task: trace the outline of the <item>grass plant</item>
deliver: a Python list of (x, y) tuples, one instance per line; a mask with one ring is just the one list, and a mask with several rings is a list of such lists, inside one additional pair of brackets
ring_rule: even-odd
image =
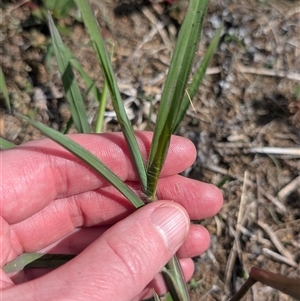
[[(187, 88), (187, 83), (201, 31), (208, 0), (191, 0), (186, 17), (181, 28), (161, 99), (158, 116), (148, 162), (144, 163), (136, 141), (133, 129), (125, 111), (111, 63), (100, 29), (87, 0), (74, 0), (82, 15), (82, 19), (89, 34), (93, 47), (103, 71), (105, 82), (102, 92), (96, 87), (94, 82), (85, 72), (77, 60), (63, 42), (50, 14), (48, 12), (48, 22), (54, 50), (66, 95), (72, 112), (72, 117), (63, 133), (58, 132), (25, 116), (18, 115), (79, 158), (88, 165), (120, 191), (137, 209), (149, 202), (156, 200), (156, 185), (168, 151), (171, 135), (176, 132), (181, 121), (205, 74), (206, 69), (219, 42), (221, 27), (217, 32), (208, 49), (200, 66), (193, 76), (191, 83)], [(79, 133), (101, 132), (102, 128), (102, 122), (108, 90), (111, 97), (118, 121), (131, 153), (132, 159), (135, 165), (145, 197), (143, 200), (114, 174), (96, 157), (65, 135), (73, 123)], [(289, 294), (295, 298), (299, 298), (299, 281), (253, 268), (249, 277), (239, 293), (230, 300), (240, 300), (249, 288), (257, 281), (275, 288)], [(24, 253), (2, 268), (7, 273), (16, 272), (26, 268), (49, 267), (56, 267), (72, 259), (75, 255), (59, 254)], [(171, 295), (167, 296), (167, 301), (188, 301), (189, 297), (182, 271), (176, 256), (161, 270)], [(94, 129), (89, 125), (84, 103), (85, 96), (90, 92), (100, 104), (95, 127)], [(45, 1), (46, 5), (53, 4), (52, 13), (56, 15), (58, 5), (62, 5), (64, 10), (70, 9), (75, 3), (71, 0), (57, 2)], [(0, 80), (1, 88), (8, 111), (11, 111), (8, 94), (2, 70), (0, 68)], [(86, 84), (87, 89), (85, 93), (81, 94), (74, 75), (73, 68), (77, 71)], [(0, 149), (8, 149), (14, 147), (13, 144), (0, 137)], [(155, 301), (161, 300), (159, 296), (154, 292)]]
[[(131, 124), (127, 116), (112, 67), (100, 29), (87, 0), (75, 0), (76, 4), (81, 13), (84, 24), (90, 36), (91, 42), (102, 69), (118, 121), (127, 143), (140, 180), (141, 186), (146, 196), (143, 201), (137, 196), (101, 162), (97, 158), (62, 134), (25, 116), (20, 116), (55, 141), (67, 149), (94, 169), (114, 186), (137, 208), (148, 202), (156, 200), (156, 185), (167, 154), (171, 136), (183, 117), (187, 108), (184, 104), (187, 82), (191, 69), (195, 52), (197, 48), (208, 0), (202, 1), (195, 0), (191, 1), (187, 16), (182, 26), (172, 59), (161, 101), (148, 163), (144, 164)], [(91, 129), (87, 122), (87, 116), (84, 107), (83, 100), (76, 82), (71, 62), (72, 56), (63, 43), (49, 12), (48, 22), (55, 54), (66, 94), (72, 113), (72, 119), (79, 133), (89, 133)], [(187, 288), (178, 259), (175, 255), (162, 271), (170, 292), (174, 301), (182, 301), (189, 300)], [(207, 64), (205, 60), (205, 68), (200, 68), (200, 76), (197, 76), (197, 87), (205, 73)], [(197, 90), (194, 83), (192, 94)], [(214, 49), (210, 48), (210, 59)]]
[(8, 113), (11, 113), (11, 107), (10, 103), (9, 96), (5, 80), (4, 75), (2, 71), (1, 65), (0, 67), (0, 93), (2, 93)]

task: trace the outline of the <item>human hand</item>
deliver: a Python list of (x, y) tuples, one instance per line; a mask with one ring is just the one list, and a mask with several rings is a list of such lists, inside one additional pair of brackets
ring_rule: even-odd
[[(186, 139), (173, 136), (167, 158), (158, 184), (157, 195), (160, 200), (144, 206), (133, 213), (135, 209), (120, 193), (74, 156), (51, 140), (47, 139), (30, 142), (11, 150), (1, 152), (1, 233), (0, 246), (2, 266), (24, 252), (66, 253), (79, 255), (64, 265), (54, 270), (25, 270), (10, 277), (2, 271), (0, 285), (2, 300), (112, 300), (116, 301), (139, 300), (150, 296), (153, 287), (157, 293), (163, 293), (165, 289), (162, 278), (158, 273), (176, 251), (179, 257), (186, 279), (190, 278), (194, 269), (191, 257), (199, 255), (209, 247), (209, 235), (206, 229), (198, 225), (189, 225), (189, 219), (203, 219), (216, 214), (222, 206), (222, 195), (216, 187), (177, 175), (192, 164), (196, 154), (193, 144)], [(71, 135), (70, 137), (96, 155), (117, 175), (141, 195), (141, 190), (122, 135), (118, 133), (97, 135)], [(136, 133), (143, 156), (146, 160), (150, 146), (152, 134), (145, 132)]]

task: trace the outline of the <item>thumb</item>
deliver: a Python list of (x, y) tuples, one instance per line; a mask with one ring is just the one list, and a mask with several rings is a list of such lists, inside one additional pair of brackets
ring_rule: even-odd
[(26, 296), (30, 300), (34, 298), (40, 300), (107, 300), (124, 301), (131, 300), (143, 291), (147, 285), (176, 252), (183, 242), (188, 233), (190, 221), (185, 209), (176, 203), (168, 201), (158, 201), (143, 207), (110, 228), (101, 236), (75, 258), (63, 266), (46, 275), (32, 281), (8, 289), (3, 292), (3, 300), (20, 300)]

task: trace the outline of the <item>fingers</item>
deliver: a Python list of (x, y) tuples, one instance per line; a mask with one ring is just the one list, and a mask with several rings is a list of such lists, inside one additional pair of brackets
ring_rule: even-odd
[[(42, 250), (42, 253), (74, 254), (78, 254), (81, 252), (98, 238), (102, 234), (109, 228), (105, 227), (92, 227), (90, 228), (83, 228), (77, 229), (69, 235), (65, 237), (56, 243)], [(195, 225), (191, 224), (187, 237), (178, 251), (177, 254), (179, 258), (186, 258), (198, 256), (205, 252), (209, 246), (210, 242), (210, 236), (206, 228), (200, 225)]]
[[(129, 202), (118, 192), (112, 187), (105, 187), (105, 188), (77, 195), (70, 198), (64, 198), (53, 202), (48, 206), (30, 218), (13, 226), (13, 232), (12, 233), (13, 241), (18, 242), (19, 246), (23, 246), (23, 249), (19, 249), (17, 253), (28, 252), (32, 252), (40, 250), (71, 233), (77, 228), (83, 226), (87, 227), (96, 225), (109, 226), (115, 223), (135, 210)], [(186, 209), (189, 214), (191, 219), (197, 220), (209, 217), (217, 213), (221, 208), (223, 201), (222, 195), (219, 189), (212, 185), (189, 179), (176, 175), (160, 179), (158, 186), (158, 197), (161, 199), (171, 199), (179, 203)]]
[(176, 175), (165, 178), (160, 179), (157, 191), (158, 199), (164, 199), (173, 200), (181, 204), (188, 212), (191, 220), (198, 220), (211, 217), (218, 213), (222, 207), (223, 203), (223, 197), (221, 191), (214, 185), (206, 183), (201, 182), (177, 175)]
[(8, 223), (0, 216), (0, 249), (1, 247), (0, 252), (1, 256), (0, 257), (0, 263), (1, 267), (8, 261), (11, 250), (10, 249), (10, 243), (8, 243), (10, 240), (11, 233), (10, 232), (10, 227)]
[[(33, 141), (11, 150), (1, 152), (2, 168), (6, 173), (2, 180), (1, 192), (2, 200), (1, 215), (10, 223), (16, 223), (39, 211), (55, 198), (79, 194), (87, 191), (94, 190), (107, 184), (105, 181), (73, 155), (54, 142), (47, 139)], [(71, 135), (70, 137), (93, 153), (99, 158), (115, 173), (123, 180), (133, 181), (137, 179), (123, 136), (118, 132), (98, 135)], [(184, 138), (173, 136), (165, 165), (162, 172), (162, 176), (179, 173), (192, 164), (195, 158), (195, 149), (192, 143)], [(145, 161), (150, 148), (152, 134), (148, 132), (136, 132), (137, 139)]]
[[(53, 244), (42, 249), (32, 250), (26, 250), (23, 252), (32, 252), (37, 251), (42, 253), (59, 254), (79, 254), (104, 233), (108, 228), (106, 227), (92, 227), (90, 228), (84, 228), (76, 229), (71, 233)], [(203, 227), (199, 225), (191, 225), (189, 232), (186, 239), (176, 254), (181, 258), (186, 258), (198, 256), (205, 252), (209, 246), (210, 242), (210, 237), (208, 231)], [(17, 253), (21, 253), (19, 250)]]
[(179, 258), (186, 258), (195, 257), (200, 255), (206, 251), (209, 247), (210, 243), (210, 237), (209, 233), (206, 228), (200, 225), (190, 225), (190, 230), (186, 239), (181, 247), (178, 251), (177, 254)]
[(189, 229), (189, 218), (183, 207), (173, 202), (159, 201), (141, 208), (109, 229), (99, 238), (74, 259), (56, 270), (42, 277), (3, 291), (3, 300), (24, 300), (25, 295), (28, 300), (34, 298), (40, 300), (56, 300), (60, 299), (69, 300), (131, 300), (141, 293), (150, 281), (155, 277), (170, 258), (177, 250), (185, 239)]

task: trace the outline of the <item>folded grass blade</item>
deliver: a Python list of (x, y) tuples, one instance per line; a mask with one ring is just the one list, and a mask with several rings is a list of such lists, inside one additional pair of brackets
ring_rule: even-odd
[(68, 102), (69, 102), (72, 114), (73, 120), (77, 129), (81, 133), (90, 133), (90, 128), (87, 120), (86, 112), (80, 91), (75, 79), (70, 60), (71, 59), (67, 52), (62, 40), (49, 12), (48, 14), (48, 22), (55, 54), (57, 61), (59, 70), (61, 74), (63, 84)]
[(15, 147), (15, 145), (7, 140), (1, 137), (0, 138), (0, 150), (4, 150), (9, 149)]
[(207, 51), (200, 66), (197, 70), (195, 74), (193, 76), (192, 82), (188, 88), (187, 91), (184, 96), (179, 112), (176, 123), (174, 127), (173, 132), (174, 133), (176, 132), (178, 128), (180, 123), (183, 119), (190, 104), (190, 99), (194, 99), (193, 98), (196, 94), (200, 85), (201, 84), (206, 72), (208, 66), (218, 45), (222, 28), (221, 26), (217, 31), (216, 34), (211, 42)]
[(181, 266), (177, 257), (178, 256), (173, 256), (169, 262), (167, 264), (162, 270), (162, 274), (166, 283), (170, 293), (173, 300), (174, 301), (186, 301), (190, 300), (186, 283)]
[(191, 68), (194, 56), (198, 43), (202, 26), (203, 20), (208, 2), (208, 0), (194, 0), (190, 2), (188, 10), (180, 31), (178, 39), (171, 63), (162, 96), (157, 118), (155, 130), (150, 152), (147, 170), (148, 189), (147, 194), (150, 200), (154, 198), (157, 183), (159, 175), (165, 160), (169, 145), (171, 136), (175, 128), (178, 117), (188, 78)]
[(97, 114), (96, 124), (95, 127), (95, 133), (99, 133), (102, 132), (103, 128), (104, 116), (107, 100), (108, 94), (108, 89), (107, 82), (105, 79), (102, 91), (102, 96), (99, 102), (100, 103), (99, 106)]
[[(170, 142), (171, 136), (176, 126), (188, 78), (200, 35), (205, 12), (208, 4), (208, 0), (199, 1), (197, 0), (191, 0), (188, 11), (181, 28), (163, 92), (158, 114), (155, 130), (150, 152), (147, 169), (147, 189), (146, 193), (149, 200), (155, 200), (157, 182), (167, 154)], [(186, 301), (190, 300), (186, 284), (178, 258), (175, 255), (167, 264), (162, 272), (173, 301)]]
[(117, 84), (117, 83), (110, 60), (108, 53), (107, 53), (100, 29), (89, 3), (87, 0), (75, 0), (76, 3), (81, 13), (86, 28), (90, 36), (95, 51), (102, 68), (109, 90), (115, 112), (128, 146), (144, 191), (147, 186), (147, 180), (145, 168), (141, 154), (135, 137), (134, 132), (125, 110)]
[(34, 253), (24, 253), (19, 256), (13, 260), (8, 263), (2, 268), (5, 273), (12, 273), (20, 271), (24, 269), (33, 268), (56, 268), (62, 265), (75, 257), (75, 255), (71, 254), (54, 254)]
[(70, 57), (70, 61), (73, 68), (79, 73), (80, 77), (84, 80), (86, 87), (91, 87), (90, 93), (91, 92), (95, 100), (99, 102), (101, 98), (101, 92), (97, 87), (95, 84), (95, 83), (85, 71), (82, 67), (79, 62), (73, 55), (70, 50), (66, 47), (66, 50), (67, 52)]
[(9, 114), (11, 114), (11, 108), (9, 96), (7, 89), (6, 83), (5, 81), (4, 74), (3, 74), (1, 66), (0, 67), (0, 91), (3, 95), (6, 107)]
[(63, 17), (67, 15), (70, 11), (70, 10), (74, 8), (75, 5), (73, 0), (45, 0), (43, 1), (44, 7), (45, 7), (49, 10), (53, 11), (53, 13), (58, 19)]
[[(104, 115), (107, 102), (108, 94), (109, 93), (108, 88), (107, 80), (105, 78), (103, 86), (102, 95), (101, 99), (99, 101), (99, 105), (96, 122), (95, 128), (95, 132), (98, 133), (102, 132), (103, 129)], [(114, 48), (112, 45), (111, 55), (110, 59), (112, 60), (113, 56)]]
[(43, 124), (30, 119), (29, 118), (19, 114), (16, 115), (20, 117), (25, 120), (30, 124), (38, 129), (44, 134), (65, 148), (96, 171), (119, 191), (137, 208), (138, 208), (144, 205), (144, 203), (124, 182), (119, 178), (94, 155), (84, 148), (66, 136), (59, 132)]

